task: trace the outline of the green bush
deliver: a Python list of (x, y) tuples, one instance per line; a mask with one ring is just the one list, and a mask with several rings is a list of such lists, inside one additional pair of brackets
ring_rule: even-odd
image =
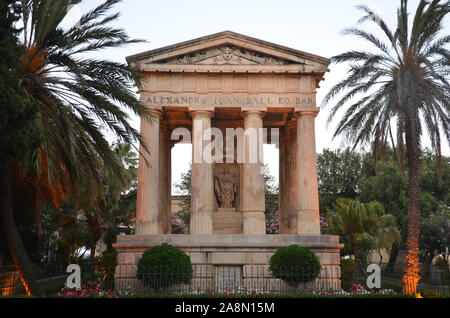
[(341, 285), (343, 290), (348, 291), (352, 288), (352, 284), (355, 272), (355, 264), (353, 259), (347, 258), (341, 258), (340, 260), (341, 276)]
[(165, 243), (160, 246), (156, 246), (145, 251), (138, 263), (137, 278), (145, 285), (149, 287), (159, 289), (157, 288), (169, 287), (173, 285), (182, 283), (187, 284), (192, 280), (193, 270), (189, 256), (181, 250)]
[(281, 279), (289, 285), (293, 287), (297, 286), (301, 283), (312, 281), (319, 275), (321, 267), (319, 259), (312, 250), (306, 247), (302, 247), (297, 245), (291, 245), (291, 246), (279, 248), (270, 260), (270, 266), (269, 268), (274, 277)]

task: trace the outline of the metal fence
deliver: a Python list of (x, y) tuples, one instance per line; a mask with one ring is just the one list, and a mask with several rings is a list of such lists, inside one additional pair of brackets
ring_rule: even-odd
[[(96, 270), (94, 278), (90, 273), (90, 268), (81, 266), (80, 277), (80, 290), (69, 289), (64, 287), (70, 274), (66, 272), (66, 267), (56, 267), (37, 270), (38, 280), (46, 296), (96, 296), (179, 295), (291, 295), (296, 294), (329, 295), (382, 294), (401, 293), (402, 284), (401, 275), (396, 275), (381, 273), (380, 286), (374, 286), (377, 282), (377, 278), (342, 273), (339, 266), (321, 268), (316, 277), (312, 269), (287, 267), (274, 274), (267, 266), (229, 266), (195, 265), (191, 268), (182, 268), (154, 267), (138, 271), (137, 266), (129, 265), (119, 265), (114, 270), (104, 271)], [(419, 281), (419, 291), (430, 291), (449, 295), (450, 289), (450, 271), (432, 269)], [(26, 294), (18, 274), (13, 266), (1, 266), (0, 271), (0, 292), (2, 296), (17, 296)]]

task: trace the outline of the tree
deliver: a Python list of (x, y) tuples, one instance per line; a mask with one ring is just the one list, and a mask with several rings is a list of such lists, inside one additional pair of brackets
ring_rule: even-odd
[(83, 202), (83, 214), (86, 221), (87, 229), (91, 235), (90, 248), (90, 265), (91, 277), (94, 277), (95, 269), (95, 252), (98, 241), (103, 237), (107, 237), (108, 251), (112, 252), (112, 241), (115, 239), (110, 236), (116, 236), (118, 233), (117, 225), (130, 222), (130, 211), (135, 209), (137, 191), (135, 191), (137, 184), (137, 164), (138, 162), (136, 153), (132, 150), (131, 145), (118, 143), (114, 147), (113, 151), (123, 166), (125, 177), (118, 179), (113, 176), (108, 176), (103, 180), (104, 186), (103, 193), (94, 201)]
[(20, 86), (16, 71), (20, 62), (20, 56), (23, 51), (17, 40), (17, 36), (20, 30), (16, 29), (13, 25), (19, 18), (20, 8), (14, 0), (0, 2), (0, 35), (2, 42), (0, 50), (0, 159), (2, 163), (0, 169), (0, 216), (3, 228), (6, 236), (13, 261), (28, 295), (40, 293), (39, 285), (31, 283), (35, 281), (30, 262), (14, 220), (13, 209), (13, 174), (14, 164), (24, 158), (27, 150), (37, 147), (40, 140), (40, 135), (35, 125), (35, 120), (39, 109), (39, 105), (29, 100), (24, 91)]
[(361, 203), (355, 200), (341, 198), (336, 201), (335, 210), (330, 210), (327, 215), (327, 220), (331, 233), (339, 235), (345, 246), (344, 251), (355, 256), (355, 281), (358, 281), (359, 274), (362, 266), (366, 265), (368, 255), (373, 249), (388, 248), (394, 241), (399, 239), (399, 233), (395, 218), (389, 214), (385, 214), (384, 208), (379, 202), (375, 201), (367, 203)]
[[(352, 98), (356, 99), (346, 110), (335, 131), (334, 136), (342, 134), (356, 146), (361, 143), (374, 140), (374, 150), (387, 145), (389, 138), (398, 157), (403, 163), (404, 145), (406, 145), (406, 155), (409, 173), (408, 178), (408, 221), (407, 254), (403, 280), (403, 291), (409, 293), (416, 293), (418, 281), (420, 280), (419, 269), (420, 165), (420, 141), (424, 130), (428, 132), (439, 162), (441, 147), (441, 130), (450, 141), (449, 116), (450, 100), (448, 76), (450, 69), (450, 54), (445, 46), (450, 42), (450, 35), (439, 36), (443, 21), (450, 10), (450, 2), (437, 0), (429, 1), (421, 0), (418, 6), (411, 27), (407, 7), (407, 0), (402, 0), (397, 15), (397, 26), (393, 33), (382, 18), (366, 6), (358, 6), (365, 14), (360, 21), (373, 21), (387, 37), (388, 45), (373, 34), (357, 28), (346, 29), (343, 33), (358, 36), (369, 42), (378, 50), (374, 53), (362, 51), (350, 51), (333, 57), (332, 61), (336, 63), (351, 62), (348, 77), (337, 84), (330, 90), (324, 100), (325, 104), (341, 93), (345, 93), (331, 110), (328, 120), (331, 121), (334, 117)], [(393, 135), (397, 136), (397, 148), (395, 148)], [(394, 126), (395, 134), (391, 133)]]
[(332, 207), (336, 200), (341, 197), (355, 199), (358, 194), (358, 182), (362, 173), (361, 155), (354, 151), (348, 148), (343, 151), (339, 150), (333, 151), (325, 148), (321, 153), (317, 155), (318, 186), (320, 210), (323, 215), (327, 213), (325, 212)]
[(134, 83), (139, 83), (139, 74), (130, 68), (126, 64), (92, 57), (92, 53), (104, 49), (117, 47), (138, 42), (139, 40), (130, 39), (122, 29), (112, 27), (108, 24), (117, 19), (120, 14), (108, 12), (119, 0), (108, 0), (83, 15), (74, 26), (64, 29), (60, 25), (68, 13), (71, 5), (78, 4), (80, 0), (22, 0), (21, 22), (24, 26), (21, 46), (24, 50), (17, 71), (21, 87), (26, 91), (28, 99), (39, 104), (39, 112), (36, 119), (36, 126), (43, 134), (41, 146), (27, 153), (20, 172), (15, 174), (16, 180), (36, 199), (33, 207), (39, 217), (42, 202), (59, 206), (63, 200), (73, 197), (76, 203), (81, 200), (95, 199), (103, 190), (104, 175), (113, 175), (118, 178), (124, 178), (122, 166), (104, 137), (104, 128), (116, 135), (119, 141), (131, 144), (138, 139), (146, 150), (138, 132), (131, 126), (126, 109), (146, 120), (151, 120), (148, 110), (138, 101), (133, 89)]
[(442, 255), (444, 260), (448, 261), (450, 241), (450, 207), (448, 206), (442, 205), (437, 211), (428, 218), (422, 218), (421, 223), (420, 248), (422, 254), (426, 265), (430, 266), (435, 256)]
[[(401, 240), (396, 241), (386, 250), (390, 251), (390, 255), (387, 267), (388, 271), (393, 271), (399, 251), (400, 251), (401, 243), (406, 241), (407, 231), (407, 225), (408, 221), (406, 212), (408, 199), (407, 194), (407, 186), (403, 179), (401, 174), (394, 160), (389, 159), (385, 162), (382, 162), (377, 165), (377, 174), (368, 175), (364, 174), (358, 182), (358, 186), (360, 190), (358, 198), (361, 202), (367, 203), (371, 201), (377, 201), (381, 203), (386, 211), (396, 218)], [(371, 158), (371, 155), (366, 156)]]
[(271, 174), (270, 169), (266, 163), (264, 166), (264, 182), (265, 204), (265, 216), (266, 220), (273, 220), (276, 218), (278, 219), (279, 200), (278, 199), (279, 192), (278, 191), (278, 186), (275, 182), (275, 178)]
[(58, 209), (52, 208), (47, 210), (48, 216), (50, 220), (50, 227), (53, 231), (57, 231), (59, 234), (59, 240), (54, 243), (60, 245), (61, 240), (68, 248), (65, 262), (70, 265), (74, 260), (78, 265), (80, 257), (80, 252), (83, 248), (85, 252), (89, 246), (89, 244), (92, 239), (87, 227), (86, 223), (80, 212), (74, 207), (73, 203), (67, 203)]
[(171, 218), (172, 222), (172, 231), (178, 232), (177, 228), (179, 227), (178, 220), (184, 224), (183, 228), (189, 229), (191, 212), (191, 185), (192, 167), (191, 163), (188, 170), (186, 173), (182, 173), (180, 182), (174, 185), (178, 193), (182, 196), (179, 205), (180, 210), (176, 213), (174, 218)]

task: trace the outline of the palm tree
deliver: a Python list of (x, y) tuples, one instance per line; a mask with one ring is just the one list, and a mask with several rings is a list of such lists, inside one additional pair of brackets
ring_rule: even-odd
[(378, 219), (377, 230), (373, 237), (373, 245), (374, 249), (378, 251), (380, 258), (379, 265), (381, 266), (383, 258), (381, 252), (383, 249), (389, 252), (391, 249), (394, 243), (398, 244), (401, 239), (400, 230), (398, 229), (397, 220), (394, 215), (388, 214), (383, 214)]
[(396, 222), (395, 217), (389, 214), (385, 214), (384, 208), (378, 201), (374, 201), (367, 203), (361, 203), (355, 200), (344, 198), (339, 198), (336, 202), (335, 210), (329, 210), (327, 214), (327, 221), (330, 231), (335, 234), (340, 235), (355, 258), (355, 282), (359, 282), (359, 275), (361, 267), (366, 260), (370, 251), (381, 248), (390, 246), (395, 240), (399, 238), (399, 233)]
[[(337, 63), (350, 62), (349, 75), (330, 90), (324, 100), (324, 104), (343, 93), (338, 102), (332, 108), (328, 119), (329, 123), (342, 108), (354, 99), (347, 108), (333, 135), (343, 135), (356, 146), (365, 142), (374, 141), (376, 153), (378, 146), (386, 145), (389, 137), (397, 154), (399, 163), (403, 162), (405, 143), (408, 168), (408, 220), (407, 255), (403, 279), (403, 290), (408, 293), (415, 293), (420, 279), (418, 254), (419, 250), (419, 223), (420, 209), (419, 205), (420, 185), (420, 141), (424, 131), (428, 131), (433, 146), (439, 160), (441, 155), (441, 131), (450, 140), (449, 120), (450, 98), (449, 74), (450, 70), (450, 51), (446, 48), (450, 40), (450, 35), (439, 36), (444, 18), (450, 12), (450, 2), (437, 0), (429, 1), (421, 0), (417, 8), (412, 24), (409, 24), (409, 15), (407, 11), (407, 0), (402, 0), (397, 13), (397, 27), (393, 33), (382, 18), (366, 6), (358, 6), (365, 14), (360, 21), (370, 21), (375, 23), (386, 37), (387, 43), (373, 34), (357, 28), (346, 29), (343, 33), (358, 36), (371, 43), (377, 49), (374, 53), (362, 51), (350, 51), (333, 57), (332, 62)], [(397, 140), (397, 150), (395, 146), (392, 129), (395, 129)]]
[(95, 200), (91, 200), (83, 201), (83, 215), (85, 218), (88, 231), (91, 235), (90, 250), (90, 267), (91, 277), (94, 277), (95, 263), (95, 252), (97, 243), (104, 235), (115, 233), (120, 221), (126, 220), (130, 217), (129, 213), (136, 205), (136, 197), (137, 191), (132, 191), (137, 184), (137, 157), (135, 152), (133, 152), (130, 144), (117, 143), (113, 149), (113, 151), (123, 166), (124, 170), (124, 177), (118, 180), (113, 176), (108, 176), (103, 180), (104, 184), (104, 189), (102, 194)]
[[(24, 52), (16, 40), (20, 30), (15, 27), (15, 23), (20, 17), (20, 7), (12, 0), (0, 2), (0, 35), (2, 42), (0, 49), (0, 164), (0, 220), (10, 248), (16, 252), (11, 254), (12, 259), (15, 264), (22, 263), (29, 263), (22, 241), (14, 220), (12, 188), (13, 182), (13, 166), (15, 161), (23, 159), (28, 149), (36, 147), (39, 143), (39, 134), (32, 126), (40, 106), (28, 100), (24, 91), (20, 86), (16, 70), (20, 62), (20, 55)], [(22, 281), (29, 277), (33, 278), (31, 268), (24, 266), (17, 271)], [(27, 293), (31, 293), (29, 286), (25, 285)]]
[[(127, 110), (140, 116), (145, 120), (150, 120), (150, 116), (133, 91), (134, 80), (139, 83), (139, 74), (130, 69), (126, 64), (93, 57), (92, 53), (104, 49), (113, 48), (141, 41), (129, 38), (122, 29), (109, 26), (120, 14), (108, 12), (119, 0), (108, 0), (82, 16), (75, 26), (65, 29), (59, 26), (68, 13), (71, 5), (79, 4), (80, 0), (21, 0), (22, 12), (21, 21), (24, 26), (21, 41), (25, 51), (21, 58), (21, 62), (18, 72), (21, 85), (27, 93), (29, 100), (39, 103), (40, 109), (37, 118), (36, 128), (42, 132), (42, 142), (41, 146), (29, 152), (25, 160), (16, 166), (16, 183), (21, 183), (31, 189), (36, 198), (36, 210), (39, 216), (41, 201), (48, 201), (57, 206), (70, 195), (77, 201), (84, 195), (83, 200), (95, 199), (103, 189), (102, 181), (106, 175), (124, 179), (124, 170), (104, 136), (104, 129), (114, 133), (119, 141), (131, 144), (136, 140), (141, 141), (139, 133), (130, 125)], [(39, 294), (40, 290), (28, 270), (23, 279), (24, 286), (30, 286), (31, 294)], [(30, 264), (24, 257), (15, 262), (17, 269), (30, 268)], [(23, 248), (10, 248), (12, 256), (26, 254)]]

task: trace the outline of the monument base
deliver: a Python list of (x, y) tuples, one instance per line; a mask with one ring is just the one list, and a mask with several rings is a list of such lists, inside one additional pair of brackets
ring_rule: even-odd
[(199, 235), (168, 234), (164, 235), (119, 235), (114, 246), (118, 251), (118, 264), (116, 272), (116, 289), (143, 288), (136, 280), (137, 265), (142, 253), (146, 250), (163, 243), (167, 243), (183, 250), (189, 255), (194, 269), (194, 277), (190, 285), (187, 285), (180, 289), (186, 291), (213, 290), (217, 292), (228, 291), (238, 292), (244, 290), (261, 290), (273, 292), (290, 290), (290, 287), (280, 280), (272, 277), (269, 268), (269, 260), (278, 248), (295, 244), (311, 248), (319, 258), (322, 268), (318, 279), (306, 285), (300, 286), (301, 290), (340, 290), (340, 256), (339, 252), (343, 245), (339, 243), (339, 236), (321, 235), (255, 235), (227, 234)]

